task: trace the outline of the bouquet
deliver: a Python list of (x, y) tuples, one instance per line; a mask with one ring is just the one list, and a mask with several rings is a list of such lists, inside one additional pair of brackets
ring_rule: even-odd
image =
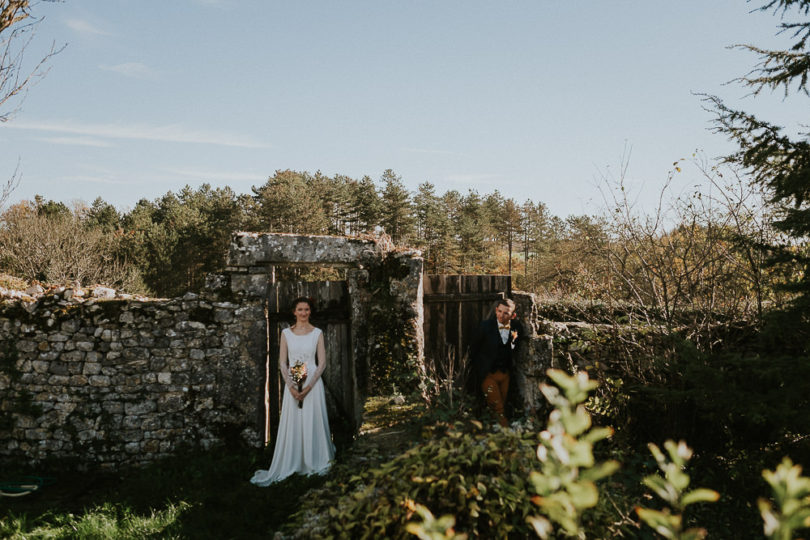
[[(297, 385), (298, 391), (301, 392), (302, 390), (303, 384), (306, 380), (308, 374), (306, 365), (299, 360), (294, 363), (294, 364), (290, 369), (291, 378)], [(302, 409), (303, 403), (303, 398), (298, 401), (298, 407)]]

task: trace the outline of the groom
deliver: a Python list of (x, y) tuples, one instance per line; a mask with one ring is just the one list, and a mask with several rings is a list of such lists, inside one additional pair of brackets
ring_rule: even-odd
[(471, 347), (473, 367), (478, 377), (479, 384), (488, 405), (495, 414), (500, 425), (506, 427), (508, 424), (504, 411), (512, 366), (513, 351), (520, 341), (523, 334), (522, 324), (514, 318), (515, 304), (511, 299), (499, 299), (495, 306), (495, 316), (482, 322)]

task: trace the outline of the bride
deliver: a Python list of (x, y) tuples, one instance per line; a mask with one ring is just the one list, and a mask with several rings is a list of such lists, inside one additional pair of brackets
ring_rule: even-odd
[[(285, 385), (281, 415), (276, 438), (276, 444), (271, 465), (268, 470), (257, 470), (250, 482), (263, 487), (282, 480), (295, 473), (306, 474), (324, 474), (329, 468), (335, 452), (328, 422), (324, 386), (321, 377), (326, 365), (326, 358), (323, 332), (309, 322), (313, 307), (310, 299), (302, 297), (293, 301), (293, 311), (296, 321), (292, 327), (283, 330), (280, 342), (279, 366)], [(303, 381), (300, 393), (298, 384), (293, 378), (290, 370), (298, 364), (304, 364), (306, 377)]]

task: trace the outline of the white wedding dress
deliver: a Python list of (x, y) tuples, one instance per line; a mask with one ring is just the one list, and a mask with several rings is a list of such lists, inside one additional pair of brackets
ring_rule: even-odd
[[(263, 487), (282, 480), (295, 473), (306, 474), (323, 474), (329, 469), (335, 453), (328, 422), (325, 394), (322, 378), (320, 378), (304, 399), (302, 409), (285, 386), (283, 390), (283, 403), (272, 462), (269, 470), (258, 470), (251, 479), (251, 483)], [(305, 335), (296, 335), (288, 328), (283, 330), (287, 345), (289, 365), (293, 365), (299, 360), (306, 364), (308, 376), (313, 376), (316, 371), (316, 352), (318, 339), (322, 332), (317, 328)]]

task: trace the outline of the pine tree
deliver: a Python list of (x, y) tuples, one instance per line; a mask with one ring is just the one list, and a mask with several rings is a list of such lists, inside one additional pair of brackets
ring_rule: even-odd
[(453, 249), (452, 224), (442, 201), (435, 193), (435, 186), (429, 182), (425, 182), (419, 185), (417, 193), (414, 199), (414, 205), (416, 217), (417, 245), (423, 252), (427, 272), (434, 273), (447, 272), (447, 266), (446, 262)]
[(262, 187), (252, 188), (257, 205), (258, 216), (261, 228), (266, 231), (305, 234), (322, 234), (327, 232), (329, 225), (317, 187), (317, 181), (309, 174), (286, 170), (277, 172)]
[(357, 233), (369, 233), (374, 232), (375, 228), (380, 224), (381, 210), (381, 203), (379, 194), (373, 180), (368, 176), (364, 176), (358, 183), (354, 193), (352, 205), (352, 213), (356, 216), (357, 228)]
[(511, 197), (510, 199), (505, 200), (503, 210), (502, 229), (506, 237), (508, 258), (507, 263), (508, 265), (507, 270), (508, 274), (512, 275), (512, 259), (513, 247), (519, 237), (521, 230), (522, 218), (521, 209)]
[[(810, 231), (810, 133), (806, 132), (794, 137), (785, 134), (782, 127), (760, 119), (751, 114), (729, 108), (717, 96), (707, 96), (706, 100), (716, 115), (715, 120), (716, 130), (726, 135), (738, 145), (738, 150), (725, 158), (727, 162), (740, 166), (751, 174), (753, 181), (766, 188), (781, 217), (773, 225), (791, 239), (782, 246), (770, 246), (774, 263), (789, 262), (799, 268), (789, 287), (798, 294), (793, 306), (807, 323), (810, 304), (810, 261), (806, 241)], [(755, 96), (767, 89), (772, 91), (783, 90), (786, 96), (792, 91), (809, 96), (808, 77), (810, 73), (810, 20), (799, 22), (784, 22), (779, 25), (780, 32), (787, 33), (795, 41), (788, 50), (767, 50), (751, 45), (741, 45), (737, 48), (755, 53), (760, 61), (750, 73), (735, 80), (750, 89)], [(784, 17), (789, 13), (795, 12), (806, 19), (810, 13), (810, 0), (770, 0), (760, 7), (759, 11), (771, 11)]]
[(107, 233), (117, 230), (120, 226), (121, 216), (114, 206), (104, 201), (101, 197), (97, 197), (88, 210), (84, 218), (84, 223), (87, 228), (98, 228)]
[(382, 173), (381, 182), (383, 186), (381, 200), (382, 198), (381, 224), (395, 244), (406, 244), (413, 238), (415, 231), (415, 220), (412, 207), (410, 194), (399, 176), (395, 174), (393, 170), (388, 169)]
[(483, 271), (486, 251), (486, 232), (489, 223), (485, 214), (480, 195), (474, 190), (470, 190), (467, 196), (462, 199), (460, 210), (456, 223), (456, 227), (459, 238), (460, 264), (462, 273), (474, 273)]

